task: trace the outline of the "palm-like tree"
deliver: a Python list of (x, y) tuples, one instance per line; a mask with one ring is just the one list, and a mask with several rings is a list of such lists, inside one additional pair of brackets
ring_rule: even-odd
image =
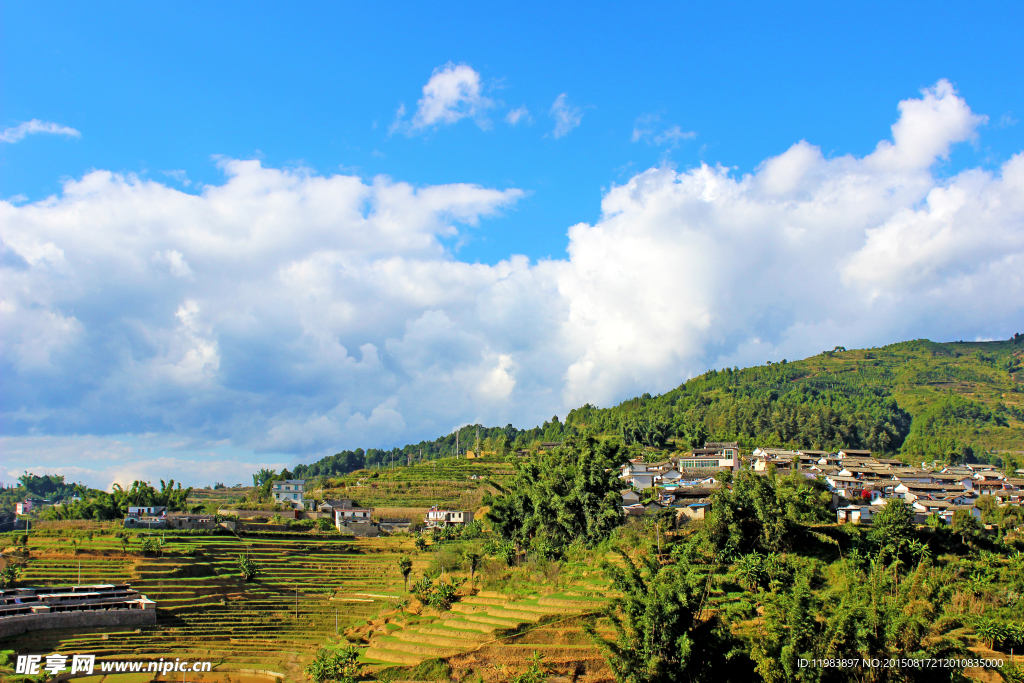
[(758, 587), (762, 582), (764, 570), (764, 557), (756, 552), (742, 556), (736, 563), (736, 569), (740, 582), (747, 590), (756, 591)]
[(408, 592), (408, 579), (412, 569), (412, 562), (410, 558), (404, 556), (399, 559), (398, 564), (400, 570), (403, 576), (405, 588), (405, 591)]
[(929, 544), (916, 539), (912, 539), (907, 543), (907, 547), (911, 554), (917, 558), (919, 565), (931, 557), (931, 552)]
[(479, 565), (481, 559), (480, 554), (472, 550), (466, 550), (463, 554), (463, 559), (469, 566), (471, 573), (470, 579), (472, 580)]

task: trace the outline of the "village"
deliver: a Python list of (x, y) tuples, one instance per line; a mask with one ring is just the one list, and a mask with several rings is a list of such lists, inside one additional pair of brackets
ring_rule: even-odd
[(676, 511), (677, 522), (703, 518), (710, 507), (712, 493), (723, 485), (723, 473), (746, 467), (763, 476), (773, 471), (780, 477), (794, 474), (820, 482), (832, 495), (832, 504), (839, 523), (868, 523), (890, 501), (902, 501), (912, 506), (917, 524), (925, 524), (931, 516), (945, 524), (951, 524), (956, 511), (965, 510), (978, 520), (983, 516), (978, 501), (984, 495), (996, 506), (1020, 506), (1024, 477), (1010, 477), (992, 465), (982, 464), (930, 467), (926, 462), (915, 468), (898, 459), (873, 457), (868, 450), (840, 449), (834, 452), (757, 447), (744, 462), (736, 442), (707, 442), (704, 447), (676, 458), (650, 463), (635, 458), (623, 466), (621, 479), (630, 486), (622, 490), (622, 510), (628, 516), (640, 516), (668, 508)]
[[(621, 506), (624, 517), (641, 517), (668, 509), (675, 512), (676, 525), (704, 518), (711, 508), (713, 493), (725, 484), (724, 472), (735, 473), (744, 467), (762, 476), (774, 471), (780, 478), (794, 474), (819, 483), (831, 493), (837, 523), (867, 524), (890, 501), (903, 501), (912, 507), (917, 524), (926, 524), (930, 517), (948, 526), (961, 509), (980, 521), (982, 514), (978, 499), (986, 495), (994, 506), (1020, 506), (1024, 477), (1012, 477), (990, 464), (968, 464), (937, 467), (938, 462), (914, 467), (894, 458), (874, 457), (869, 450), (841, 449), (833, 452), (759, 447), (743, 457), (738, 442), (706, 442), (704, 447), (660, 461), (650, 462), (635, 457), (622, 466)], [(342, 534), (364, 537), (432, 530), (465, 525), (474, 522), (474, 512), (433, 506), (419, 519), (378, 517), (372, 507), (360, 507), (351, 500), (306, 498), (306, 480), (290, 479), (275, 482), (271, 490), (277, 510), (220, 509), (215, 515), (172, 512), (158, 506), (131, 506), (123, 521), (126, 528), (171, 529), (214, 529), (221, 526), (232, 531), (286, 530), (288, 521), (314, 520), (322, 531), (329, 525)], [(544, 443), (546, 449), (559, 447), (559, 443)]]
[(332, 528), (342, 534), (363, 538), (373, 538), (385, 534), (438, 529), (471, 524), (474, 519), (474, 512), (466, 510), (451, 510), (433, 506), (425, 512), (422, 523), (406, 518), (377, 517), (373, 507), (360, 507), (351, 499), (329, 499), (307, 498), (306, 480), (288, 479), (273, 482), (271, 490), (275, 506), (273, 510), (220, 509), (215, 513), (191, 513), (171, 511), (164, 506), (129, 506), (123, 521), (124, 527), (132, 529), (207, 530), (222, 528), (231, 532), (296, 530), (293, 523), (306, 521), (307, 527), (322, 532)]
[[(983, 516), (978, 500), (987, 495), (992, 506), (1021, 506), (1024, 471), (1013, 477), (991, 464), (942, 465), (923, 462), (917, 468), (895, 458), (878, 457), (863, 449), (805, 450), (759, 447), (743, 456), (738, 442), (706, 442), (703, 447), (649, 463), (650, 456), (631, 459), (621, 467), (621, 509), (626, 518), (655, 514), (665, 509), (675, 511), (676, 525), (704, 518), (712, 504), (712, 494), (725, 484), (729, 476), (745, 468), (762, 476), (773, 472), (781, 478), (795, 474), (818, 483), (831, 494), (837, 522), (868, 523), (888, 503), (897, 499), (912, 506), (917, 524), (925, 524), (930, 516), (949, 525), (957, 511), (964, 510), (979, 520)], [(221, 528), (234, 532), (295, 530), (298, 522), (322, 532), (332, 528), (341, 534), (363, 537), (425, 531), (466, 525), (481, 517), (472, 510), (447, 509), (442, 505), (432, 505), (418, 518), (381, 517), (373, 507), (362, 507), (349, 498), (310, 497), (306, 479), (276, 480), (271, 487), (274, 509), (225, 508), (203, 513), (173, 511), (161, 506), (129, 506), (122, 524), (129, 529), (210, 530)], [(17, 503), (17, 515), (23, 519), (33, 512), (62, 505), (32, 498)], [(543, 449), (557, 448), (560, 443), (543, 443)], [(482, 456), (469, 451), (471, 461)]]

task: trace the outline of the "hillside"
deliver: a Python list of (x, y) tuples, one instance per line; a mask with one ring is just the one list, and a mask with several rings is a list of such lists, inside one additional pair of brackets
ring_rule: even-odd
[[(530, 560), (517, 568), (483, 554), (484, 539), (433, 538), (420, 550), (409, 535), (375, 539), (356, 539), (333, 533), (262, 533), (245, 537), (211, 532), (124, 533), (115, 523), (79, 522), (42, 522), (28, 541), (21, 581), (27, 585), (126, 582), (158, 603), (157, 624), (141, 628), (54, 630), (34, 631), (4, 640), (3, 648), (21, 652), (71, 651), (100, 657), (183, 658), (213, 661), (215, 673), (197, 676), (202, 681), (269, 683), (283, 679), (244, 673), (271, 670), (287, 681), (307, 680), (302, 671), (320, 647), (359, 646), (364, 673), (373, 680), (447, 680), (453, 669), (469, 680), (502, 681), (529, 666), (533, 654), (541, 652), (546, 662), (571, 672), (587, 666), (591, 674), (577, 680), (609, 683), (611, 678), (600, 653), (582, 632), (582, 615), (599, 610), (606, 603), (607, 583), (590, 553), (569, 567)], [(421, 606), (412, 590), (423, 591), (424, 576), (435, 585), (456, 580), (459, 587), (446, 607)], [(237, 561), (245, 554), (260, 566), (253, 581), (243, 579)], [(397, 562), (402, 556), (412, 560), (408, 591)], [(144, 553), (142, 543), (145, 538), (160, 539), (157, 552)], [(465, 552), (476, 552), (479, 564), (469, 570)], [(0, 534), (0, 550), (14, 543), (14, 536)], [(104, 679), (126, 683), (142, 680), (125, 676)], [(0, 664), (0, 679), (11, 673)]]
[[(588, 405), (572, 410), (562, 423), (557, 417), (531, 429), (468, 426), (458, 430), (461, 446), (475, 446), (478, 432), (482, 448), (500, 455), (515, 449), (536, 447), (542, 441), (561, 441), (567, 434), (585, 431), (619, 439), (639, 452), (649, 448), (675, 450), (701, 445), (705, 440), (736, 440), (747, 450), (762, 444), (819, 449), (849, 447), (899, 455), (909, 460), (987, 461), (1014, 468), (1024, 467), (1024, 335), (1007, 341), (938, 343), (927, 340), (914, 340), (872, 349), (847, 350), (841, 347), (802, 360), (741, 369), (711, 370), (660, 396), (643, 395), (607, 409)], [(389, 451), (346, 451), (293, 471), (296, 476), (337, 476), (375, 465), (402, 469), (411, 454), (416, 464), (454, 454), (455, 434)]]

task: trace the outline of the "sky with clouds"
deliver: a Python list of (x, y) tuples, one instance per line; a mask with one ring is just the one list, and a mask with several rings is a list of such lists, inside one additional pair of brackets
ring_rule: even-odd
[[(255, 468), (307, 462), (345, 448), (395, 446), (441, 435), (465, 423), (532, 425), (587, 402), (604, 406), (644, 392), (661, 393), (705, 369), (803, 357), (834, 346), (873, 346), (921, 336), (939, 340), (1003, 338), (1024, 330), (1024, 144), (1017, 118), (1024, 107), (1021, 46), (997, 14), (907, 16), (880, 23), (870, 5), (842, 16), (783, 10), (736, 27), (727, 8), (594, 13), (567, 30), (568, 15), (539, 5), (495, 6), (487, 16), (465, 5), (458, 21), (425, 15), (423, 8), (359, 13), (313, 3), (296, 12), (265, 4), (236, 23), (229, 3), (200, 23), (177, 7), (137, 15), (100, 4), (95, 16), (76, 16), (74, 8), (44, 22), (45, 4), (5, 8), (0, 130), (0, 480), (11, 481), (23, 470), (58, 472), (93, 485), (172, 477), (193, 484), (246, 482)], [(853, 30), (849, 38), (823, 37), (820, 29), (840, 21)], [(619, 51), (597, 38), (610, 31), (622, 37)]]

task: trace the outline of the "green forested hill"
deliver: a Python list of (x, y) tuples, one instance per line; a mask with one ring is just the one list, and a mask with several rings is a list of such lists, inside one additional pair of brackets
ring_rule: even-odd
[[(588, 405), (572, 410), (563, 423), (556, 417), (532, 429), (468, 426), (460, 430), (461, 445), (475, 447), (478, 432), (483, 450), (503, 452), (544, 441), (559, 441), (568, 433), (583, 432), (618, 438), (631, 448), (681, 449), (703, 444), (705, 440), (737, 440), (747, 449), (762, 445), (826, 449), (849, 447), (902, 455), (911, 461), (934, 460), (957, 462), (975, 459), (1024, 468), (1024, 335), (1007, 341), (938, 343), (919, 339), (871, 349), (849, 350), (840, 347), (800, 361), (771, 363), (756, 368), (711, 370), (660, 396), (643, 395), (606, 409)], [(391, 450), (347, 451), (295, 470), (295, 476), (337, 475), (394, 459), (398, 466), (406, 464), (408, 455), (430, 459), (453, 455), (455, 434)]]
[[(694, 445), (703, 440), (739, 440), (743, 446), (768, 445), (813, 448), (857, 447), (902, 454), (914, 460), (934, 459), (957, 461), (974, 458), (987, 459), (992, 451), (1019, 451), (1017, 461), (1024, 453), (1024, 371), (1024, 336), (1009, 341), (937, 343), (920, 339), (867, 350), (835, 349), (801, 361), (774, 363), (755, 368), (712, 370), (659, 397), (642, 396), (606, 410), (587, 406), (570, 412), (565, 424), (606, 433), (618, 431), (625, 441), (657, 447), (674, 438), (678, 446)], [(1000, 453), (998, 457), (1007, 465), (1014, 454)]]

